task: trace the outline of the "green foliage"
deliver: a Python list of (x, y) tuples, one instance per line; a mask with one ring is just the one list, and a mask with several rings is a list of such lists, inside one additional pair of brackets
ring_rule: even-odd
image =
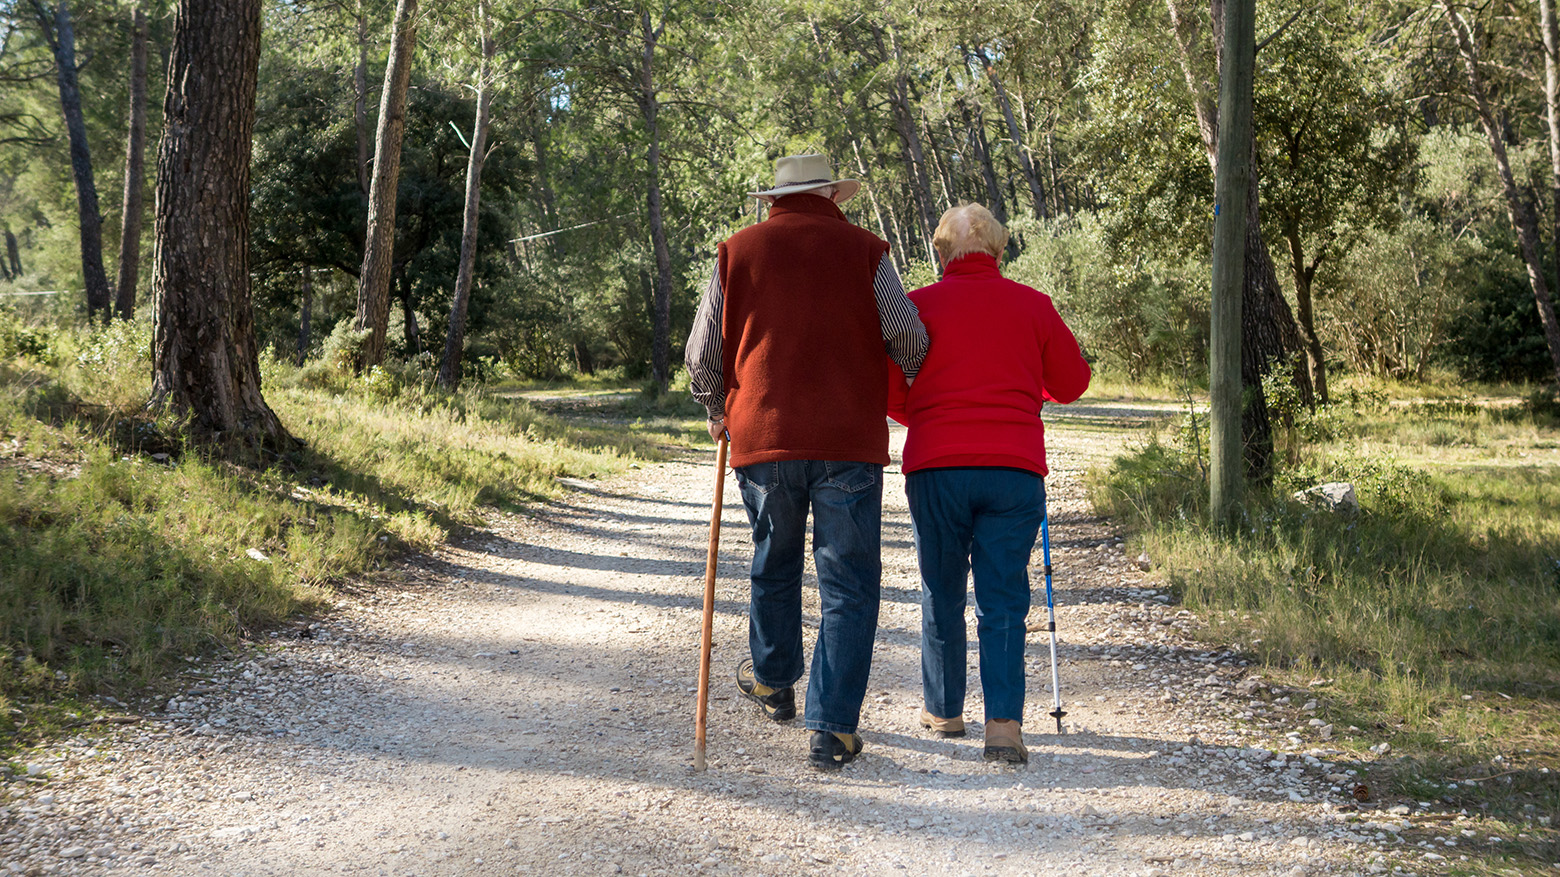
[(49, 364), (51, 356), (50, 339), (42, 329), (25, 324), (11, 309), (0, 309), (0, 361), (22, 358), (40, 364)]
[(1466, 298), (1446, 329), (1448, 339), (1441, 358), (1465, 378), (1483, 381), (1543, 381), (1553, 376), (1553, 366), (1531, 289), (1525, 276), (1520, 273), (1514, 259), (1507, 258), (1508, 272), (1484, 274), (1466, 293)]

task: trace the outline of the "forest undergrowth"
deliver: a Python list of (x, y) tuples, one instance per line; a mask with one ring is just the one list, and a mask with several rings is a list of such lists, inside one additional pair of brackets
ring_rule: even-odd
[(326, 360), (300, 368), (273, 358), (261, 362), (267, 399), (298, 443), (264, 461), (235, 465), (186, 440), (179, 422), (145, 411), (151, 328), (144, 321), (94, 329), (52, 329), (0, 312), (0, 518), (0, 746), (12, 750), (95, 718), (92, 696), (154, 691), (183, 657), (226, 647), (290, 618), (327, 609), (333, 590), (349, 586), (403, 553), (431, 550), (453, 534), (478, 526), (492, 509), (513, 510), (560, 493), (559, 477), (597, 478), (659, 455), (685, 435), (667, 418), (623, 425), (570, 423), (539, 411), (517, 397), (482, 386), (449, 395), (434, 388), (428, 362), (397, 363), (360, 375)]
[[(1184, 416), (1090, 479), (1096, 509), (1133, 529), (1137, 543), (1184, 604), (1209, 620), (1204, 636), (1254, 655), (1271, 680), (1312, 693), (1337, 745), (1388, 778), (1394, 792), (1440, 807), (1508, 819), (1536, 856), (1553, 862), (1556, 837), (1549, 820), (1560, 811), (1560, 409), (1550, 392), (1462, 386), (1462, 394), (1357, 382), (1316, 412), (1297, 410), (1277, 441), (1281, 463), (1272, 489), (1249, 489), (1237, 525), (1220, 531), (1208, 526), (1203, 473), (1206, 462), (1206, 422)], [(1332, 480), (1352, 483), (1361, 508), (1355, 513), (1330, 511), (1296, 497), (1297, 492)]]

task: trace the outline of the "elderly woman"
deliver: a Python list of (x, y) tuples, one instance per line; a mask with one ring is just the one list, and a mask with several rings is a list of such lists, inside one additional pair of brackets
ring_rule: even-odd
[(1089, 384), (1090, 370), (1073, 335), (1046, 294), (1003, 277), (997, 264), (1009, 234), (984, 206), (970, 204), (947, 210), (935, 231), (934, 244), (944, 266), (943, 280), (910, 293), (931, 338), (930, 350), (912, 387), (900, 384), (891, 391), (890, 414), (910, 428), (902, 459), (922, 582), (923, 725), (943, 737), (963, 736), (966, 683), (966, 581), (972, 570), (985, 718), (984, 759), (1019, 764), (1028, 761), (1021, 732), (1025, 695), (1024, 651), (1030, 596), (1028, 564), (1045, 511), (1042, 402), (1068, 403), (1078, 398)]

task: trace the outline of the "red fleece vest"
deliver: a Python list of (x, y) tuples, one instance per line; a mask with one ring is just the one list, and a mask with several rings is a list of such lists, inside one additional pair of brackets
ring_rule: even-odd
[(719, 271), (724, 297), (722, 323), (726, 413), (733, 467), (794, 458), (889, 463), (886, 416), (887, 364), (872, 279), (888, 245), (874, 235), (851, 224), (831, 201), (818, 195), (800, 194), (777, 199), (767, 220), (739, 232), (719, 247)]

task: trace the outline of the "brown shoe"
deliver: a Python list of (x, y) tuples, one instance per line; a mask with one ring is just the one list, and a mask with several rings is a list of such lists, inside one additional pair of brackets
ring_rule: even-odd
[(1013, 720), (988, 720), (985, 725), (985, 741), (983, 757), (986, 761), (1000, 761), (1016, 765), (1026, 764), (1028, 759), (1027, 750), (1023, 743), (1020, 723)]
[(934, 735), (940, 738), (958, 738), (966, 736), (965, 723), (961, 715), (950, 718), (939, 718), (923, 708), (920, 713), (920, 724), (931, 731)]

